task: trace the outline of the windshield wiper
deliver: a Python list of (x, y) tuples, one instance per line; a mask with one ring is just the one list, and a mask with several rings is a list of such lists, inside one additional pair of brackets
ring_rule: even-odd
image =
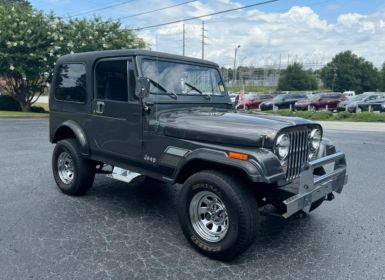
[(175, 93), (168, 90), (163, 86), (157, 82), (150, 78), (148, 78), (151, 83), (156, 87), (160, 89), (166, 93), (171, 95), (176, 98), (177, 98), (177, 94), (175, 94)]
[(210, 99), (210, 96), (206, 94), (204, 94), (201, 90), (194, 86), (186, 82), (185, 81), (185, 85), (186, 85), (192, 89), (196, 91), (206, 98), (209, 99)]

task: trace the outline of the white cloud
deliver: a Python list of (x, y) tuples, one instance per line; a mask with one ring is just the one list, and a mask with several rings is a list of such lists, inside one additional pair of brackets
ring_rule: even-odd
[[(296, 60), (309, 66), (329, 60), (340, 51), (351, 50), (371, 61), (378, 67), (385, 61), (385, 40), (383, 40), (385, 33), (385, 11), (379, 11), (373, 14), (367, 15), (352, 13), (340, 15), (334, 24), (322, 19), (309, 7), (294, 6), (290, 10), (280, 13), (268, 13), (254, 9), (242, 10), (203, 19), (206, 21), (207, 36), (205, 50), (205, 58), (216, 62), (221, 65), (231, 66), (234, 58), (234, 47), (239, 44), (238, 62), (245, 65), (271, 63), (278, 65), (280, 61), (283, 66), (288, 61)], [(130, 21), (130, 26), (143, 26), (157, 24), (210, 13), (240, 6), (241, 4), (227, 0), (212, 0), (214, 1), (197, 2), (136, 18)], [(182, 22), (178, 24), (140, 31), (138, 34), (144, 38), (154, 50), (182, 54)], [(201, 57), (201, 20), (185, 21), (186, 31), (186, 56)], [(136, 6), (137, 11), (132, 9), (128, 11), (120, 10), (122, 14), (132, 14), (138, 11), (148, 10), (150, 6), (146, 0), (146, 7)], [(161, 6), (176, 4), (169, 0)], [(158, 2), (151, 0), (156, 8)]]

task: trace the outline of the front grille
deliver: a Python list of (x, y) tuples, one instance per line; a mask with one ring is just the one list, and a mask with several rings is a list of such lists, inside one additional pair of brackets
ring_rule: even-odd
[(290, 147), (287, 162), (287, 169), (286, 178), (288, 181), (294, 179), (298, 177), (301, 171), (302, 165), (307, 161), (309, 154), (309, 141), (308, 137), (309, 133), (309, 129), (305, 128), (301, 128), (288, 132), (290, 139)]

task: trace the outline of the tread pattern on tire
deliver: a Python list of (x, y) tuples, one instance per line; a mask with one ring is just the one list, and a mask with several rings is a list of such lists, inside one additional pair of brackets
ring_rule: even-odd
[(209, 178), (216, 178), (216, 180), (225, 182), (224, 186), (226, 186), (228, 194), (232, 199), (238, 212), (239, 222), (238, 221), (239, 228), (238, 239), (234, 247), (231, 251), (216, 253), (207, 252), (200, 250), (205, 254), (217, 259), (225, 260), (229, 260), (235, 257), (247, 249), (254, 239), (256, 234), (258, 223), (258, 216), (259, 218), (257, 203), (253, 195), (246, 187), (239, 183), (232, 177), (221, 172), (213, 170), (205, 170), (195, 174), (186, 180), (185, 184), (188, 185), (197, 180), (203, 180)]

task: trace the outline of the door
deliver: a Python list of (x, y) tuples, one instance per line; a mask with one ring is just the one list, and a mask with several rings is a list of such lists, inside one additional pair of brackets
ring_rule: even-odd
[(95, 81), (94, 86), (93, 116), (92, 127), (92, 137), (94, 148), (100, 155), (112, 154), (121, 158), (136, 158), (141, 155), (142, 135), (142, 107), (135, 95), (135, 73), (134, 64), (132, 59), (115, 59), (100, 60), (95, 66), (94, 77)]

